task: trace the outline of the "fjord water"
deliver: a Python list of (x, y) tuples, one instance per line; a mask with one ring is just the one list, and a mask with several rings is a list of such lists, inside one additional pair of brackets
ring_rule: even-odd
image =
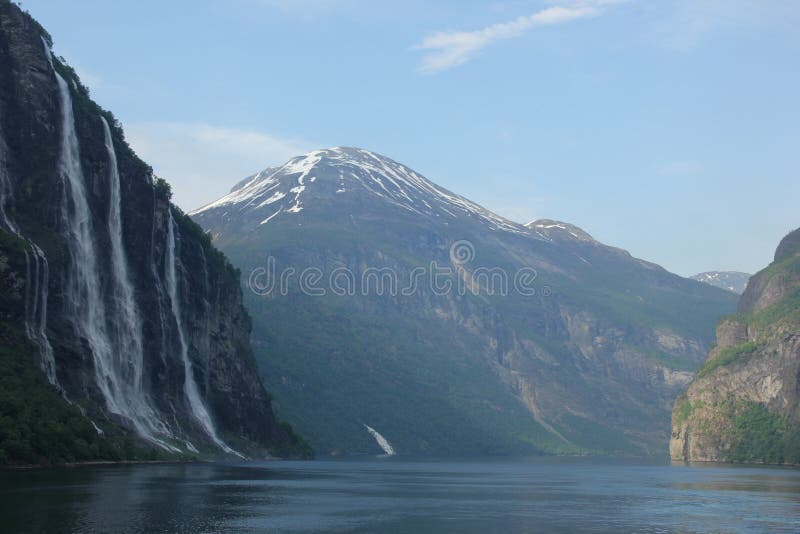
[(4, 529), (9, 532), (401, 532), (638, 532), (800, 532), (800, 471), (791, 469), (719, 466), (674, 466), (591, 459), (539, 459), (528, 461), (411, 461), (394, 459), (385, 460), (111, 466), (0, 472), (0, 504)]

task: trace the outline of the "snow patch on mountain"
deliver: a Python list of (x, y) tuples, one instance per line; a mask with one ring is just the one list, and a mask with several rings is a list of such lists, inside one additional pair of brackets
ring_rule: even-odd
[(691, 279), (711, 285), (739, 294), (743, 293), (751, 276), (750, 274), (733, 271), (708, 271), (690, 277)]
[(489, 225), (492, 229), (509, 231), (522, 234), (531, 234), (525, 227), (497, 215), (474, 203), (435, 184), (416, 172), (384, 156), (359, 148), (336, 147), (312, 152), (293, 158), (281, 167), (266, 169), (243, 181), (227, 195), (189, 214), (193, 216), (224, 208), (230, 213), (254, 211), (264, 211), (262, 225), (277, 217), (296, 215), (305, 209), (314, 208), (316, 199), (366, 193), (392, 205), (424, 217), (475, 218)]
[(526, 223), (526, 227), (536, 232), (540, 235), (550, 240), (561, 240), (568, 239), (580, 241), (595, 242), (592, 236), (577, 226), (564, 222), (547, 219), (541, 219)]

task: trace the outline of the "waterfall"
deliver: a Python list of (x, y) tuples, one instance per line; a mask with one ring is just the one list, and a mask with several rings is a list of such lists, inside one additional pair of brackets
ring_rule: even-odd
[[(200, 250), (202, 261), (202, 277), (204, 285), (203, 288), (203, 308), (205, 320), (205, 327), (209, 332), (212, 331), (212, 307), (208, 297), (211, 295), (211, 287), (207, 259), (204, 249), (200, 246)], [(204, 353), (206, 356), (206, 368), (208, 368), (211, 351), (211, 336), (204, 336)], [(210, 373), (206, 373), (204, 387), (207, 392), (210, 385)], [(217, 295), (217, 302), (219, 302), (219, 292)]]
[[(70, 270), (65, 289), (66, 312), (72, 319), (78, 336), (86, 339), (93, 356), (96, 383), (106, 402), (109, 411), (129, 420), (139, 435), (164, 449), (178, 451), (175, 447), (157, 438), (156, 434), (170, 435), (169, 430), (157, 417), (141, 387), (142, 364), (140, 355), (135, 354), (137, 344), (141, 346), (141, 332), (126, 332), (126, 329), (135, 329), (135, 325), (123, 325), (130, 317), (131, 309), (122, 313), (115, 309), (110, 315), (102, 292), (103, 287), (96, 249), (96, 237), (81, 164), (79, 143), (75, 127), (71, 96), (68, 84), (54, 68), (54, 73), (59, 89), (62, 121), (59, 172), (64, 183), (61, 211), (70, 255)], [(130, 281), (121, 277), (123, 261), (115, 265), (115, 241), (121, 247), (121, 226), (118, 219), (116, 229), (111, 229), (113, 222), (109, 221), (112, 246), (112, 290), (123, 302), (128, 291), (132, 295)], [(119, 345), (116, 336), (110, 335), (110, 324), (125, 338), (139, 337), (137, 341), (130, 341), (130, 345)], [(114, 170), (115, 157), (112, 146), (106, 143), (109, 153), (109, 166)], [(117, 210), (117, 219), (119, 206), (110, 209)], [(45, 45), (49, 58), (49, 48)]]
[[(4, 140), (0, 137), (0, 225), (4, 229), (26, 241), (30, 248), (30, 253), (25, 250), (26, 266), (25, 320), (26, 337), (38, 348), (40, 359), (40, 365), (50, 384), (58, 387), (54, 354), (52, 347), (46, 334), (49, 284), (49, 264), (43, 251), (35, 243), (21, 235), (20, 231), (9, 214), (8, 207), (13, 200), (13, 189), (7, 169), (6, 156), (7, 150)], [(31, 258), (34, 262), (31, 269)]]
[[(26, 284), (25, 319), (26, 335), (36, 346), (40, 355), (40, 365), (50, 384), (58, 387), (55, 361), (53, 349), (46, 334), (47, 318), (47, 308), (49, 287), (49, 264), (43, 251), (34, 242), (28, 241), (32, 253), (25, 252), (26, 264)], [(31, 269), (31, 256), (33, 260), (33, 269)]]
[(394, 456), (396, 453), (391, 445), (386, 438), (373, 428), (365, 424), (363, 425), (376, 441), (378, 445), (384, 452), (386, 456)]
[(218, 437), (211, 417), (201, 398), (193, 372), (188, 352), (188, 344), (182, 317), (178, 285), (177, 266), (178, 260), (176, 253), (176, 235), (175, 228), (176, 224), (170, 210), (168, 223), (165, 267), (166, 271), (165, 278), (173, 317), (176, 323), (181, 356), (185, 374), (184, 383), (184, 393), (192, 414), (204, 431), (218, 447), (227, 453), (242, 456), (232, 449)]
[(131, 385), (134, 391), (142, 391), (143, 368), (144, 362), (142, 335), (142, 325), (135, 299), (122, 237), (120, 181), (116, 156), (109, 126), (105, 118), (101, 117), (103, 126), (109, 166), (109, 202), (108, 223), (111, 246), (111, 260), (113, 285), (112, 290), (113, 301), (116, 309), (116, 320), (113, 325), (116, 329), (116, 347), (121, 354), (127, 354), (129, 359), (128, 363), (129, 369), (127, 374), (130, 378)]
[(155, 287), (157, 291), (157, 298), (159, 322), (160, 330), (161, 334), (160, 338), (160, 358), (166, 367), (166, 361), (167, 347), (166, 343), (168, 332), (166, 315), (164, 311), (165, 296), (164, 291), (164, 285), (156, 264), (156, 229), (158, 228), (157, 221), (157, 206), (156, 191), (153, 187), (153, 207), (151, 233), (150, 256), (150, 267), (155, 283)]
[(8, 206), (13, 200), (13, 192), (12, 187), (6, 166), (6, 149), (4, 141), (0, 137), (0, 226), (17, 236), (19, 233), (8, 212)]

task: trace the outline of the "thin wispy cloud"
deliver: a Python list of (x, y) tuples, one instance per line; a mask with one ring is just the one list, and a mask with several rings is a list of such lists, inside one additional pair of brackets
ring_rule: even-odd
[(626, 0), (581, 0), (579, 1), (561, 2), (528, 15), (521, 16), (510, 22), (494, 24), (479, 30), (462, 32), (439, 32), (424, 39), (413, 48), (424, 52), (419, 71), (428, 74), (437, 73), (463, 64), (472, 59), (477, 52), (495, 42), (519, 37), (535, 27), (556, 25), (576, 20), (598, 16), (612, 5), (621, 3)]

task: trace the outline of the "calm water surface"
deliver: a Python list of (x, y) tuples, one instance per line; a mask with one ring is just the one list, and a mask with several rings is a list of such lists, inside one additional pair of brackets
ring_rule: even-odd
[(800, 470), (709, 466), (699, 467), (635, 464), (593, 460), (476, 461), (410, 461), (393, 459), (365, 461), (332, 461), (207, 465), (138, 465), (0, 472), (0, 530), (4, 532), (289, 532), (301, 531), (374, 532), (547, 532), (551, 531), (644, 532), (800, 532)]

